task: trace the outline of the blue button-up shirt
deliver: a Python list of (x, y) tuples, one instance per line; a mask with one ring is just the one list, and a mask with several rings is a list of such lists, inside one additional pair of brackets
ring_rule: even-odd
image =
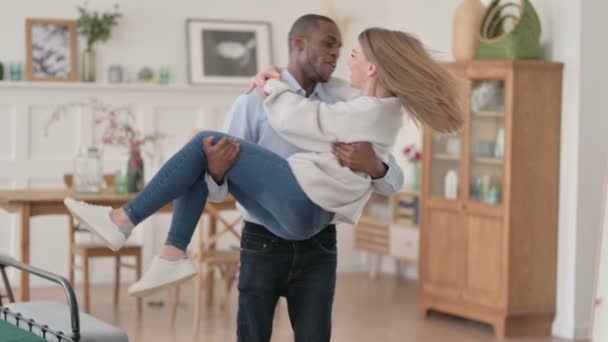
[[(263, 105), (264, 98), (258, 90), (249, 94), (240, 96), (231, 107), (223, 129), (225, 133), (262, 146), (275, 153), (285, 158), (299, 152), (308, 152), (293, 145), (280, 136), (269, 124)], [(389, 155), (387, 174), (382, 179), (373, 180), (374, 191), (387, 195), (393, 194), (401, 189), (403, 185), (403, 174), (394, 157)], [(318, 83), (309, 98), (328, 103), (333, 103), (346, 100), (346, 95), (344, 88), (336, 89), (334, 81), (326, 83)], [(206, 174), (206, 180), (209, 190), (209, 200), (215, 202), (221, 202), (228, 196), (228, 182), (224, 182), (221, 186), (217, 185), (210, 176)], [(305, 91), (290, 73), (285, 68), (282, 73), (282, 80), (288, 84), (294, 92), (302, 96), (306, 95)], [(246, 221), (261, 224), (259, 220), (239, 205), (238, 208)], [(354, 91), (349, 94), (354, 94)]]

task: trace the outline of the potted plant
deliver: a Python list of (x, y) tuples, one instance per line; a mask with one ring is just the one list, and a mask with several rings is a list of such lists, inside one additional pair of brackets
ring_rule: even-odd
[(77, 25), (78, 33), (82, 35), (86, 41), (86, 47), (82, 57), (82, 80), (86, 82), (94, 82), (96, 78), (96, 57), (93, 48), (95, 43), (99, 41), (104, 42), (110, 38), (112, 30), (117, 24), (122, 15), (119, 11), (119, 6), (115, 5), (113, 12), (100, 13), (96, 11), (91, 11), (85, 6), (78, 7), (79, 17), (77, 21)]
[[(100, 126), (101, 132), (100, 142), (104, 145), (122, 146), (127, 148), (129, 156), (127, 166), (127, 184), (128, 192), (138, 192), (142, 190), (144, 179), (144, 161), (142, 157), (142, 151), (145, 146), (158, 141), (167, 137), (167, 136), (159, 132), (155, 132), (148, 134), (144, 134), (136, 128), (135, 115), (130, 107), (112, 107), (105, 104), (98, 100), (92, 99), (84, 102), (75, 102), (59, 106), (53, 113), (45, 125), (45, 135), (48, 135), (48, 130), (53, 123), (58, 121), (61, 117), (67, 115), (72, 108), (81, 111), (87, 108), (92, 114), (96, 128)], [(152, 157), (151, 153), (147, 156)]]

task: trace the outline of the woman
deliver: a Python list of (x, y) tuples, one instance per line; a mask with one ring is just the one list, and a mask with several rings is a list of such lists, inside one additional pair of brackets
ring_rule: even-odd
[[(332, 142), (366, 141), (371, 143), (379, 158), (386, 160), (403, 121), (402, 108), (418, 122), (440, 133), (455, 132), (463, 123), (456, 79), (432, 59), (418, 40), (403, 32), (373, 28), (361, 32), (349, 63), (352, 86), (359, 89), (363, 96), (350, 101), (330, 105), (309, 100), (294, 93), (281, 80), (269, 79), (262, 86), (267, 95), (264, 104), (271, 126), (289, 142), (311, 152), (295, 154), (286, 160), (257, 145), (240, 140), (241, 150), (237, 160), (226, 176), (231, 194), (249, 211), (253, 213), (275, 234), (289, 240), (308, 239), (336, 218), (340, 222), (356, 223), (372, 191), (371, 178), (341, 166), (331, 152)], [(219, 139), (226, 136), (216, 132), (204, 132), (197, 135), (165, 164), (141, 193), (120, 209), (96, 206), (66, 198), (65, 203), (72, 214), (88, 228), (99, 235), (113, 250), (119, 249), (135, 226), (172, 200), (176, 200), (170, 231), (165, 245), (142, 278), (128, 289), (131, 295), (143, 295), (190, 278), (196, 274), (195, 266), (186, 258), (185, 252), (204, 207), (208, 193), (204, 177), (207, 171), (207, 159), (203, 148), (203, 139)]]

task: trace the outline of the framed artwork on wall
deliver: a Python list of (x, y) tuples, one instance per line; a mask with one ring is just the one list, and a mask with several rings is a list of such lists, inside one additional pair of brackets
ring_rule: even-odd
[(72, 20), (44, 19), (26, 19), (26, 50), (26, 79), (33, 81), (77, 81), (77, 54), (76, 43), (77, 39), (76, 22)]
[(191, 84), (221, 83), (241, 83), (246, 84), (258, 72), (271, 65), (272, 60), (271, 26), (270, 22), (213, 20), (201, 19), (188, 19), (186, 23), (188, 54), (188, 76)]

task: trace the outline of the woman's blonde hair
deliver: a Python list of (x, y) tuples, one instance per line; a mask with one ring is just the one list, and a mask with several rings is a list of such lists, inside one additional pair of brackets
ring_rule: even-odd
[(440, 133), (452, 133), (460, 130), (463, 124), (463, 110), (461, 85), (456, 77), (433, 59), (418, 39), (404, 32), (377, 28), (371, 28), (363, 31), (358, 38), (367, 59), (378, 67), (380, 84), (396, 95), (407, 112), (418, 122)]

